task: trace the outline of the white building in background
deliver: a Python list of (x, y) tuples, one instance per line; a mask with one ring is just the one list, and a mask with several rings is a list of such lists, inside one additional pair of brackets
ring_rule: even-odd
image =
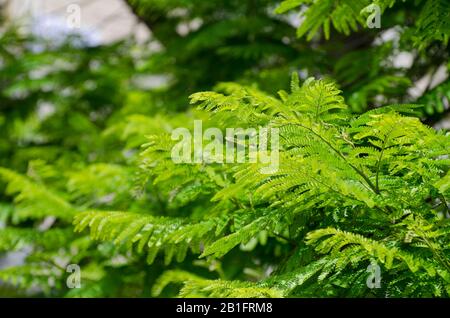
[(7, 13), (11, 20), (18, 22), (28, 28), (32, 32), (41, 36), (48, 37), (53, 39), (61, 37), (71, 33), (76, 33), (81, 34), (88, 43), (95, 44), (101, 44), (108, 43), (134, 36), (141, 41), (148, 39), (150, 35), (148, 28), (135, 17), (123, 0), (0, 0), (0, 3), (6, 3), (7, 9)]

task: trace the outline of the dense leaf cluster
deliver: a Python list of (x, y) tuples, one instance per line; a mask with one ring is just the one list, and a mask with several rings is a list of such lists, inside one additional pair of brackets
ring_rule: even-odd
[[(432, 297), (450, 297), (450, 137), (446, 131), (428, 127), (446, 117), (450, 96), (448, 77), (438, 75), (448, 68), (449, 5), (445, 0), (416, 1), (294, 0), (278, 1), (128, 0), (133, 12), (151, 28), (153, 36), (148, 46), (129, 41), (97, 47), (82, 46), (79, 39), (58, 45), (24, 35), (5, 24), (0, 37), (0, 252), (25, 251), (27, 257), (22, 265), (0, 269), (0, 293), (76, 297), (148, 297), (152, 296), (261, 297)], [(277, 129), (280, 135), (279, 168), (271, 170), (266, 163), (174, 163), (171, 154), (176, 141), (170, 137), (173, 130), (182, 126), (193, 132), (194, 120), (202, 120), (204, 129), (215, 127), (224, 132), (229, 127)], [(67, 288), (67, 264), (79, 264), (82, 273), (80, 290)], [(366, 19), (372, 5), (380, 6), (382, 29), (367, 29)], [(381, 287), (372, 289), (367, 284), (369, 266), (381, 268)], [(148, 88), (142, 79), (150, 75), (165, 78), (160, 86)], [(411, 58), (410, 65), (398, 65), (398, 56), (404, 54)], [(424, 79), (427, 83), (423, 90), (413, 86)]]

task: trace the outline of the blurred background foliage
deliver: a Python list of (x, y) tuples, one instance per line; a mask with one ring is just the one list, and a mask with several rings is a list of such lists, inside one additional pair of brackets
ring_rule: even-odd
[[(273, 241), (266, 248), (256, 247), (252, 258), (243, 257), (239, 251), (232, 251), (220, 263), (197, 260), (192, 254), (181, 264), (166, 266), (159, 257), (150, 268), (144, 258), (108, 243), (94, 243), (84, 234), (73, 234), (70, 217), (60, 217), (58, 213), (97, 208), (110, 210), (149, 211), (155, 215), (181, 216), (196, 212), (192, 202), (175, 204), (168, 189), (159, 189), (147, 180), (142, 181), (138, 172), (140, 146), (147, 142), (146, 135), (184, 125), (197, 114), (189, 108), (188, 95), (199, 91), (212, 89), (218, 83), (231, 81), (255, 87), (272, 94), (289, 86), (289, 74), (296, 71), (302, 80), (312, 76), (335, 80), (353, 111), (359, 113), (385, 104), (408, 103), (423, 104), (421, 119), (427, 124), (448, 127), (450, 85), (448, 77), (449, 59), (449, 4), (446, 0), (382, 1), (289, 0), (285, 2), (273, 0), (127, 0), (127, 4), (136, 17), (149, 28), (152, 37), (143, 44), (131, 38), (111, 44), (91, 45), (76, 35), (69, 36), (61, 43), (25, 32), (1, 10), (0, 33), (0, 166), (16, 171), (17, 175), (1, 172), (0, 194), (0, 252), (27, 250), (23, 265), (1, 269), (0, 278), (9, 283), (0, 285), (0, 295), (28, 294), (55, 296), (149, 296), (154, 281), (166, 268), (175, 267), (213, 278), (218, 275), (230, 279), (256, 280), (264, 276), (265, 266), (271, 259), (285, 255), (289, 250)], [(80, 290), (65, 288), (65, 266), (68, 262), (82, 265), (87, 287)], [(368, 29), (359, 12), (372, 2), (382, 7), (381, 28)], [(55, 213), (39, 211), (45, 201), (55, 201), (54, 193), (64, 200)], [(147, 85), (152, 76), (157, 78), (157, 85)], [(203, 197), (197, 194), (197, 206)], [(34, 201), (31, 193), (40, 195)]]

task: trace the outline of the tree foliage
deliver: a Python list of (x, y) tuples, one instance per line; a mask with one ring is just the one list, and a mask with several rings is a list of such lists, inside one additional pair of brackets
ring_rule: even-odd
[[(128, 41), (95, 47), (71, 39), (60, 45), (27, 35), (8, 25), (0, 34), (0, 253), (27, 251), (22, 265), (0, 269), (0, 293), (73, 297), (374, 297), (450, 297), (450, 185), (449, 158), (450, 140), (448, 132), (429, 127), (446, 116), (450, 94), (447, 75), (438, 83), (434, 83), (438, 69), (448, 69), (448, 1), (370, 1), (296, 0), (278, 1), (128, 0), (131, 9), (152, 31), (151, 43), (161, 46), (155, 53), (148, 46)], [(225, 133), (229, 127), (275, 130), (279, 131), (279, 162), (277, 170), (265, 162), (224, 163), (216, 161), (213, 153), (204, 154), (210, 163), (175, 163), (171, 153), (177, 141), (171, 138), (174, 129), (182, 127), (193, 133), (195, 120), (201, 120), (205, 129), (214, 127)], [(80, 265), (82, 289), (69, 289), (66, 284), (68, 264)], [(367, 29), (367, 18), (373, 5), (380, 6), (382, 29)], [(368, 266), (380, 266), (381, 287), (372, 289), (367, 286)], [(159, 87), (146, 88), (140, 79), (149, 75), (163, 75), (165, 79)], [(411, 59), (410, 65), (398, 65), (396, 58), (406, 52)], [(246, 153), (246, 159), (272, 154), (257, 147), (256, 153)], [(423, 78), (429, 81), (418, 95), (412, 88)], [(203, 135), (202, 146), (211, 141)]]

